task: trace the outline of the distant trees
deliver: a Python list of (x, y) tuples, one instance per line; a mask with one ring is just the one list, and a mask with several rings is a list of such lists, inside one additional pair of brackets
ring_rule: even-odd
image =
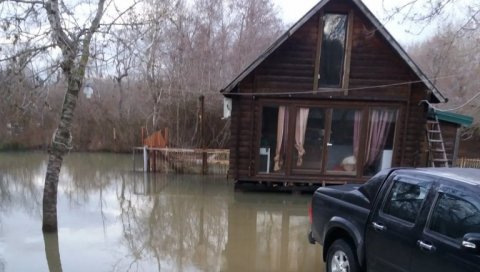
[[(93, 89), (93, 96), (88, 100), (80, 91), (77, 112), (72, 128), (72, 145), (75, 150), (129, 150), (131, 146), (140, 144), (139, 133), (141, 126), (145, 126), (149, 133), (160, 128), (168, 127), (170, 131), (170, 145), (182, 147), (199, 147), (198, 126), (198, 95), (206, 95), (206, 131), (207, 145), (213, 148), (225, 146), (228, 139), (228, 121), (222, 121), (222, 97), (218, 91), (225, 85), (275, 39), (285, 29), (272, 0), (223, 0), (205, 1), (168, 0), (164, 1), (144, 0), (131, 9), (111, 3), (97, 35), (92, 36), (89, 61), (85, 67), (85, 83)], [(42, 51), (24, 56), (24, 65), (20, 65), (20, 57), (23, 47), (27, 53), (34, 51), (35, 39), (27, 43), (22, 42), (27, 38), (19, 38), (15, 46), (2, 44), (0, 54), (0, 84), (5, 84), (15, 89), (13, 97), (5, 89), (0, 89), (0, 97), (9, 97), (0, 101), (1, 120), (13, 127), (6, 130), (0, 130), (0, 148), (19, 146), (34, 148), (49, 145), (62, 104), (63, 95), (62, 90), (67, 82), (59, 69), (61, 53), (57, 49), (52, 51), (53, 44), (47, 42), (51, 33), (45, 29), (42, 33)], [(40, 16), (30, 19), (26, 26), (42, 25), (42, 31), (48, 21)], [(5, 7), (2, 12), (18, 9), (13, 0), (2, 3)], [(28, 78), (28, 82), (1, 75), (14, 72)], [(9, 26), (3, 39), (15, 37), (12, 25), (4, 22), (3, 26)], [(40, 1), (20, 1), (19, 5), (29, 9), (33, 3), (40, 7)], [(30, 116), (11, 104), (28, 109)], [(65, 13), (68, 8), (60, 1), (60, 10)], [(22, 28), (17, 28), (16, 33), (26, 36)], [(24, 107), (23, 102), (36, 107)]]
[[(0, 2), (0, 75), (0, 118), (7, 130), (0, 129), (0, 146), (11, 143), (28, 146), (48, 145), (50, 154), (45, 183), (43, 213), (43, 231), (57, 231), (56, 210), (56, 196), (59, 174), (64, 154), (73, 148), (103, 150), (126, 150), (136, 143), (140, 126), (145, 125), (149, 132), (165, 127), (171, 128), (171, 144), (179, 146), (199, 146), (197, 100), (199, 95), (207, 95), (206, 112), (207, 124), (206, 128), (207, 146), (222, 147), (228, 138), (227, 122), (221, 120), (221, 95), (217, 92), (282, 31), (283, 25), (270, 0), (195, 0), (148, 0), (118, 4), (112, 1), (99, 0), (95, 3), (81, 0), (68, 2), (60, 0), (6, 0)], [(94, 91), (89, 100), (80, 93), (87, 88)], [(80, 111), (73, 117), (77, 104)]]
[(403, 0), (395, 2), (396, 7), (387, 10), (392, 18), (402, 21), (415, 24), (415, 28), (408, 31), (421, 35), (426, 27), (432, 24), (438, 26), (437, 31), (431, 38), (411, 46), (408, 50), (410, 54), (439, 88), (450, 99), (447, 104), (438, 106), (442, 109), (453, 109), (457, 112), (474, 116), (474, 127), (464, 130), (463, 138), (471, 138), (475, 133), (480, 134), (480, 96), (472, 101), (468, 101), (480, 92), (480, 83), (478, 76), (480, 69), (480, 6), (477, 1), (429, 0)]
[(480, 73), (480, 29), (472, 30), (467, 33), (459, 34), (456, 28), (449, 26), (445, 26), (444, 30), (433, 37), (421, 43), (412, 46), (409, 50), (412, 56), (428, 75), (437, 86), (450, 100), (447, 104), (438, 106), (441, 109), (456, 109), (452, 112), (456, 112), (469, 115), (474, 117), (474, 127), (464, 130), (463, 137), (468, 138), (472, 136), (476, 132), (480, 132), (480, 96), (471, 101), (470, 100), (480, 93), (480, 82), (477, 77)]

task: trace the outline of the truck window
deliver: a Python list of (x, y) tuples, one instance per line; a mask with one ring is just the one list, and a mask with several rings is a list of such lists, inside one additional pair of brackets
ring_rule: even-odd
[(397, 180), (392, 187), (390, 191), (383, 209), (383, 213), (387, 214), (406, 221), (412, 223), (414, 223), (420, 210), (422, 204), (427, 194), (430, 187), (431, 183), (421, 183), (415, 184)]
[(428, 229), (432, 231), (456, 240), (461, 240), (466, 233), (480, 233), (480, 199), (472, 199), (468, 200), (444, 193), (440, 193), (438, 197), (432, 213)]

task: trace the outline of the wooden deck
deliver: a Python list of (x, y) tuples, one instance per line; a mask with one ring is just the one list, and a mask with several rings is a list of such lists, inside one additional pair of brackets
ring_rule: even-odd
[[(228, 175), (229, 161), (229, 150), (219, 149), (192, 149), (170, 148), (154, 148), (145, 146), (143, 147), (133, 147), (133, 167), (134, 171), (154, 172), (186, 174), (207, 174)], [(140, 168), (137, 164), (139, 155), (142, 154), (140, 161), (143, 162)]]

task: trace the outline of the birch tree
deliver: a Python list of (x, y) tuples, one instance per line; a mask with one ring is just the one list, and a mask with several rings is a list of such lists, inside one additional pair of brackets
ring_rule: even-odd
[(45, 232), (57, 232), (58, 228), (57, 217), (57, 194), (59, 177), (60, 171), (64, 156), (71, 147), (72, 136), (70, 131), (72, 126), (74, 113), (79, 93), (83, 83), (86, 68), (90, 55), (90, 44), (93, 36), (100, 26), (100, 21), (104, 13), (105, 0), (99, 0), (94, 17), (89, 27), (66, 31), (64, 27), (68, 22), (61, 16), (59, 5), (59, 0), (49, 0), (44, 5), (52, 33), (52, 37), (56, 44), (60, 48), (62, 56), (61, 67), (67, 84), (66, 91), (59, 122), (58, 127), (54, 134), (50, 150), (44, 189), (43, 204), (43, 215), (42, 230)]
[[(47, 232), (54, 232), (58, 231), (57, 214), (57, 194), (60, 171), (64, 156), (72, 147), (72, 136), (71, 132), (74, 114), (79, 94), (84, 82), (86, 70), (91, 56), (92, 40), (102, 25), (101, 21), (107, 7), (106, 0), (99, 0), (94, 4), (90, 2), (76, 1), (49, 0), (45, 1), (37, 0), (4, 0), (0, 2), (1, 25), (4, 31), (0, 38), (9, 42), (3, 44), (2, 49), (10, 50), (12, 54), (2, 52), (0, 61), (15, 61), (20, 58), (29, 58), (33, 66), (56, 66), (60, 68), (64, 83), (65, 93), (57, 127), (52, 137), (45, 180), (43, 203), (43, 214), (42, 231)], [(36, 77), (48, 79), (47, 69), (38, 69)], [(105, 27), (104, 33), (109, 31), (111, 27), (123, 13), (129, 11), (129, 7)], [(45, 58), (37, 58), (41, 54), (55, 59), (50, 63), (46, 63)], [(114, 7), (113, 0), (107, 4)]]

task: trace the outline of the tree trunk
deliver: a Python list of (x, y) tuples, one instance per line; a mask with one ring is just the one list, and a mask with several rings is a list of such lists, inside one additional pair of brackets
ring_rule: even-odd
[(62, 52), (63, 59), (61, 66), (67, 82), (67, 89), (63, 104), (58, 127), (53, 137), (49, 157), (45, 182), (43, 200), (43, 217), (42, 228), (43, 232), (58, 232), (57, 209), (57, 196), (59, 176), (64, 154), (71, 149), (72, 136), (70, 131), (73, 123), (73, 115), (77, 102), (80, 89), (83, 83), (86, 68), (90, 55), (90, 44), (94, 33), (98, 30), (104, 11), (104, 5), (106, 0), (99, 0), (96, 13), (89, 28), (84, 28), (74, 35), (68, 35), (62, 27), (63, 23), (60, 15), (59, 0), (51, 0), (45, 2), (45, 7), (52, 31), (52, 35)]
[(71, 147), (71, 142), (72, 140), (70, 131), (73, 121), (73, 115), (83, 77), (80, 71), (76, 71), (72, 74), (69, 74), (67, 92), (64, 99), (60, 121), (59, 125), (54, 135), (51, 148), (49, 152), (49, 158), (46, 175), (43, 199), (43, 221), (42, 230), (45, 232), (55, 232), (58, 230), (57, 221), (57, 191), (61, 166), (63, 161), (63, 157)]
[(58, 233), (45, 233), (43, 234), (44, 238), (44, 242), (46, 257), (48, 265), (49, 271), (52, 272), (62, 272), (62, 268), (59, 248)]

